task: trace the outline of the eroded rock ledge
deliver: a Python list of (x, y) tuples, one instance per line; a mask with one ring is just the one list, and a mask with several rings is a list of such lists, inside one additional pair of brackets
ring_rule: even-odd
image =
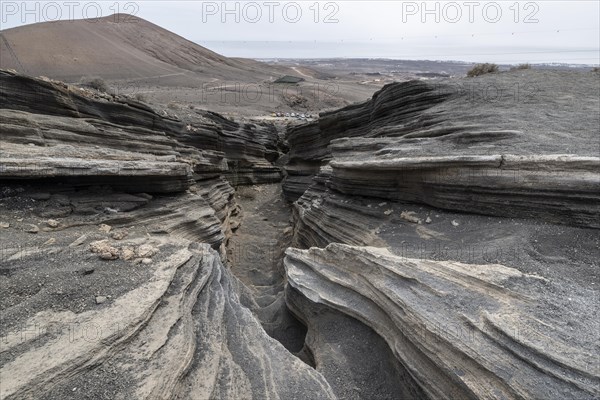
[(322, 375), (287, 351), (281, 344), (267, 335), (253, 314), (243, 306), (244, 286), (226, 269), (226, 243), (240, 223), (241, 212), (227, 177), (235, 184), (277, 180), (280, 170), (271, 163), (277, 156), (277, 136), (271, 126), (238, 125), (215, 114), (198, 111), (193, 121), (181, 121), (160, 115), (140, 102), (80, 90), (62, 84), (0, 71), (0, 128), (2, 132), (0, 163), (0, 230), (3, 238), (0, 253), (0, 398), (6, 399), (155, 399), (178, 398), (209, 399), (255, 398), (266, 399), (335, 399), (335, 395)]
[[(531, 71), (525, 75), (506, 74), (453, 82), (429, 83), (418, 81), (390, 84), (364, 103), (322, 115), (319, 121), (292, 129), (289, 133), (290, 155), (284, 189), (290, 199), (296, 200), (308, 187), (323, 166), (332, 167), (326, 186), (340, 193), (427, 204), (437, 208), (508, 217), (537, 218), (572, 225), (600, 227), (598, 197), (600, 186), (597, 127), (600, 123), (597, 108), (598, 81), (593, 74), (564, 73)], [(536, 89), (529, 96), (515, 97), (513, 89), (521, 85)], [(491, 89), (498, 91), (498, 97), (491, 100), (484, 95)]]
[(438, 145), (425, 140), (402, 147), (390, 140), (380, 142), (377, 151), (359, 156), (352, 151), (357, 141), (344, 140), (333, 143), (334, 159), (331, 163), (333, 177), (328, 183), (333, 190), (349, 194), (363, 194), (395, 201), (407, 201), (426, 204), (438, 208), (491, 215), (527, 218), (539, 218), (552, 222), (600, 228), (600, 216), (598, 205), (600, 201), (600, 157), (587, 157), (568, 155), (538, 155), (524, 156), (508, 154), (498, 155), (415, 156), (416, 148), (433, 147)]
[(322, 305), (353, 317), (371, 327), (384, 338), (397, 358), (427, 397), (435, 399), (514, 399), (528, 398), (561, 399), (567, 398), (590, 399), (598, 395), (600, 383), (595, 324), (586, 323), (582, 316), (590, 313), (581, 307), (591, 293), (581, 290), (572, 294), (572, 308), (558, 307), (553, 298), (553, 286), (562, 284), (538, 276), (525, 274), (516, 269), (495, 264), (479, 265), (445, 261), (420, 260), (395, 256), (385, 249), (332, 244), (323, 249), (298, 250), (289, 248), (284, 264), (288, 275), (288, 304), (314, 329), (314, 320), (306, 318), (304, 301)]
[(185, 193), (168, 195), (126, 194), (104, 187), (74, 188), (65, 185), (3, 186), (0, 204), (3, 238), (0, 269), (0, 285), (3, 295), (0, 299), (0, 353), (1, 397), (8, 399), (73, 399), (87, 397), (96, 399), (187, 398), (213, 399), (254, 398), (276, 399), (335, 398), (325, 379), (267, 335), (256, 318), (239, 300), (243, 286), (223, 265), (226, 243), (232, 228), (239, 225), (239, 211), (230, 185), (222, 178), (198, 182)]
[[(269, 125), (239, 124), (201, 110), (181, 120), (159, 114), (136, 101), (95, 94), (47, 81), (0, 71), (2, 149), (0, 179), (10, 181), (0, 192), (0, 229), (4, 236), (0, 272), (0, 366), (2, 398), (80, 399), (175, 398), (346, 399), (383, 398), (430, 399), (597, 398), (599, 378), (596, 311), (597, 251), (597, 155), (589, 144), (597, 127), (595, 82), (566, 74), (561, 97), (546, 86), (538, 99), (500, 106), (478, 102), (449, 86), (417, 82), (388, 86), (369, 102), (324, 115), (320, 122), (293, 129), (286, 190), (300, 199), (294, 205), (293, 246), (310, 250), (288, 249), (286, 302), (308, 328), (305, 346), (299, 353), (315, 371), (266, 335), (258, 320), (242, 305), (251, 302), (242, 283), (223, 267), (228, 239), (239, 224), (240, 212), (230, 184), (277, 180), (278, 137)], [(481, 83), (511, 84), (511, 75), (484, 78)], [(549, 76), (534, 72), (530, 81), (541, 83)], [(577, 109), (568, 108), (575, 92), (581, 100)]]
[[(335, 371), (361, 353), (360, 364), (378, 371), (374, 360), (383, 360), (399, 388), (382, 382), (382, 394), (391, 390), (404, 399), (591, 399), (599, 396), (600, 374), (598, 360), (589, 355), (597, 353), (598, 239), (599, 158), (597, 153), (599, 116), (597, 112), (599, 82), (594, 74), (529, 71), (486, 76), (473, 80), (441, 82), (408, 82), (389, 85), (367, 102), (322, 115), (318, 121), (289, 130), (290, 157), (283, 189), (294, 205), (294, 238), (284, 263), (288, 274), (287, 303), (295, 315), (307, 325), (306, 350), (337, 393), (352, 399), (374, 398), (359, 371), (341, 376)], [(392, 363), (369, 329), (385, 341), (397, 364)], [(492, 102), (484, 97), (486, 87), (498, 91), (501, 95)], [(523, 98), (509, 88), (533, 89)]]
[(239, 124), (210, 112), (195, 110), (180, 120), (168, 115), (160, 115), (148, 106), (130, 98), (100, 94), (58, 82), (28, 77), (7, 71), (0, 71), (0, 112), (2, 135), (2, 165), (0, 179), (66, 179), (75, 184), (109, 184), (117, 188), (130, 191), (169, 192), (186, 190), (195, 179), (225, 175), (234, 185), (279, 181), (281, 177), (280, 168), (272, 164), (278, 157), (278, 134), (272, 125)]
[[(208, 246), (184, 241), (154, 238), (151, 242), (159, 253), (150, 264), (144, 263), (143, 268), (131, 266), (124, 261), (112, 261), (95, 267), (90, 274), (102, 275), (115, 286), (103, 292), (116, 291), (100, 304), (81, 310), (54, 309), (58, 301), (51, 301), (45, 309), (37, 305), (35, 314), (14, 331), (3, 332), (2, 360), (2, 399), (23, 399), (81, 398), (82, 393), (91, 398), (208, 398), (221, 399), (244, 398), (285, 399), (330, 399), (334, 398), (325, 380), (315, 371), (293, 356), (278, 343), (267, 336), (249, 310), (241, 306), (228, 272), (223, 268), (219, 255)], [(71, 296), (71, 307), (80, 294), (61, 285), (60, 278), (67, 279), (69, 275), (87, 275), (72, 264), (62, 264), (28, 302), (30, 307), (45, 298), (58, 296), (57, 289), (61, 289), (60, 297)], [(21, 262), (31, 269), (42, 271), (48, 258), (29, 253)], [(135, 277), (136, 287), (121, 294), (116, 279), (128, 279)], [(70, 251), (69, 257), (85, 260), (89, 251), (85, 245)], [(3, 311), (3, 320), (17, 308), (28, 306), (21, 303)], [(65, 260), (63, 251), (56, 253), (57, 260)], [(10, 278), (18, 279), (20, 272), (15, 270)]]

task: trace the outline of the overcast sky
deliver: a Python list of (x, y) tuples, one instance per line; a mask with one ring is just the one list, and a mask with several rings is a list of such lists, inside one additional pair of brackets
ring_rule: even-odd
[[(442, 2), (378, 1), (297, 1), (215, 2), (193, 1), (154, 1), (118, 2), (112, 1), (80, 2), (79, 1), (27, 2), (25, 8), (22, 1), (2, 1), (2, 29), (47, 20), (107, 16), (117, 10), (144, 18), (191, 40), (203, 44), (216, 41), (303, 41), (317, 43), (333, 42), (340, 44), (340, 48), (355, 49), (356, 57), (370, 57), (374, 54), (366, 47), (352, 47), (347, 44), (356, 42), (377, 43), (383, 53), (395, 47), (409, 50), (411, 57), (448, 59), (444, 55), (453, 55), (455, 59), (469, 59), (473, 53), (502, 56), (506, 59), (542, 61), (598, 63), (600, 43), (600, 2), (596, 1), (470, 1)], [(264, 52), (256, 57), (273, 53), (273, 58), (281, 47), (273, 46), (272, 52)], [(222, 46), (225, 52), (233, 47)], [(286, 55), (294, 52), (287, 48)], [(225, 54), (246, 56), (250, 54)]]

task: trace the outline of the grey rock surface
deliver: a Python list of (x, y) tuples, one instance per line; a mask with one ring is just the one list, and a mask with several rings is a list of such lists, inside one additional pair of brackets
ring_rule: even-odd
[[(595, 74), (582, 73), (529, 71), (526, 75), (507, 73), (440, 83), (413, 81), (387, 85), (368, 102), (321, 115), (318, 121), (292, 129), (288, 135), (291, 150), (284, 190), (292, 200), (305, 191), (323, 166), (331, 167), (331, 176), (326, 185), (341, 193), (428, 204), (438, 208), (490, 215), (536, 218), (573, 225), (599, 227), (598, 198), (600, 191), (598, 126), (600, 122), (597, 106), (598, 80)], [(487, 95), (492, 88), (498, 95), (492, 99)]]
[[(376, 359), (389, 361), (389, 355), (371, 339), (372, 353), (365, 352), (360, 343), (370, 329), (385, 341), (398, 366), (386, 365), (393, 378), (380, 377), (384, 392), (399, 384), (393, 391), (408, 399), (590, 399), (599, 396), (600, 372), (597, 359), (589, 356), (598, 352), (598, 239), (599, 147), (598, 75), (550, 71), (528, 71), (521, 74), (506, 73), (465, 80), (396, 83), (385, 87), (368, 102), (323, 114), (318, 121), (288, 131), (290, 150), (283, 190), (293, 202), (294, 236), (284, 264), (287, 272), (286, 300), (290, 309), (308, 328), (304, 351), (338, 394), (352, 398), (388, 398), (364, 384), (359, 365), (372, 366)], [(348, 374), (340, 374), (337, 367), (358, 353), (364, 355)], [(495, 101), (485, 98), (482, 88), (504, 89)], [(520, 97), (508, 88), (529, 88), (528, 96)]]
[[(243, 305), (246, 287), (228, 271), (226, 247), (234, 228), (240, 225), (242, 212), (234, 197), (230, 159), (244, 165), (233, 184), (279, 179), (279, 168), (270, 164), (277, 152), (277, 136), (270, 126), (240, 125), (213, 114), (185, 122), (163, 117), (146, 106), (127, 99), (109, 98), (56, 82), (0, 71), (0, 128), (3, 132), (0, 177), (0, 213), (3, 223), (0, 256), (0, 398), (5, 399), (159, 399), (174, 398), (230, 400), (236, 398), (287, 399), (332, 399), (336, 396), (323, 376), (298, 358), (265, 332), (258, 319)], [(32, 225), (38, 227), (35, 236), (27, 232)]]
[[(427, 398), (444, 399), (515, 399), (526, 398), (537, 399), (592, 398), (599, 395), (599, 373), (596, 325), (583, 318), (590, 293), (582, 290), (571, 292), (571, 306), (567, 308), (557, 304), (552, 287), (562, 285), (560, 281), (550, 281), (540, 276), (524, 274), (516, 269), (496, 264), (477, 265), (446, 261), (421, 260), (396, 256), (384, 249), (331, 244), (324, 249), (288, 250), (285, 265), (288, 277), (289, 293), (287, 298), (293, 310), (307, 318), (305, 301), (357, 318), (383, 337), (398, 360), (405, 367), (412, 384), (421, 389)], [(322, 350), (315, 357), (326, 356), (326, 352)], [(343, 337), (345, 332), (337, 331)]]
[(169, 192), (186, 190), (195, 179), (225, 175), (234, 185), (278, 181), (281, 177), (280, 168), (272, 164), (278, 157), (278, 136), (273, 125), (238, 124), (214, 113), (198, 110), (184, 120), (160, 115), (145, 104), (123, 96), (113, 96), (67, 85), (60, 82), (33, 78), (7, 71), (0, 71), (0, 109), (3, 153), (0, 175), (3, 179), (58, 179), (76, 184), (107, 184), (129, 191)]
[[(272, 124), (233, 121), (211, 112), (195, 109), (178, 118), (124, 96), (116, 96), (0, 70), (0, 128), (2, 132), (0, 162), (0, 341), (0, 397), (8, 399), (367, 399), (591, 399), (599, 396), (598, 331), (598, 184), (598, 79), (578, 72), (530, 71), (492, 75), (470, 80), (405, 82), (388, 85), (367, 102), (323, 114), (316, 122), (289, 129), (286, 143)], [(284, 203), (279, 186), (254, 184), (279, 181), (283, 164), (287, 175), (282, 191), (294, 205)], [(497, 98), (489, 98), (490, 89), (501, 89)]]
[[(105, 188), (79, 190), (63, 186), (59, 195), (49, 186), (42, 189), (53, 194), (46, 200), (34, 201), (31, 197), (40, 187), (9, 192), (5, 185), (2, 192), (11, 195), (0, 199), (0, 212), (13, 222), (3, 235), (0, 274), (1, 299), (0, 334), (3, 340), (0, 354), (1, 396), (7, 399), (77, 399), (84, 395), (96, 399), (135, 398), (197, 398), (334, 399), (334, 395), (325, 379), (266, 334), (259, 322), (240, 300), (242, 284), (223, 266), (226, 242), (239, 212), (231, 188), (223, 178), (193, 186), (189, 193), (164, 196), (138, 196), (112, 192)], [(60, 217), (60, 226), (31, 236), (26, 231), (28, 224), (42, 219), (38, 213), (67, 205), (70, 212)], [(112, 238), (111, 232), (126, 230), (129, 235), (118, 240)], [(104, 225), (113, 227), (109, 233)]]

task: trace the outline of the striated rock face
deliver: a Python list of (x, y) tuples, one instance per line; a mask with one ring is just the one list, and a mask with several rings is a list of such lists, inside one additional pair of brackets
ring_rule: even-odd
[(335, 399), (325, 378), (287, 351), (282, 345), (267, 335), (256, 318), (242, 305), (243, 285), (224, 268), (225, 246), (232, 228), (239, 225), (240, 210), (236, 204), (231, 187), (223, 177), (198, 182), (184, 193), (153, 195), (144, 193), (126, 194), (109, 187), (73, 187), (62, 182), (50, 184), (37, 183), (26, 187), (12, 185), (2, 186), (0, 202), (3, 241), (0, 256), (0, 341), (1, 398), (10, 399), (75, 399), (83, 397), (98, 399), (161, 399), (170, 398), (215, 399), (248, 398), (283, 399)]
[(288, 176), (284, 183), (284, 189), (289, 199), (297, 199), (310, 184), (310, 177), (318, 172), (320, 166), (326, 164), (331, 158), (331, 153), (328, 147), (331, 141), (340, 138), (395, 136), (402, 136), (403, 130), (410, 131), (410, 124), (416, 125), (423, 112), (451, 97), (449, 92), (419, 81), (413, 81), (388, 85), (373, 95), (372, 99), (364, 103), (352, 105), (339, 110), (321, 114), (317, 121), (291, 128), (287, 136), (290, 147), (289, 162), (286, 168)]
[[(294, 199), (294, 237), (284, 262), (287, 274), (286, 300), (289, 308), (308, 328), (304, 349), (339, 397), (352, 399), (385, 398), (420, 399), (591, 399), (599, 396), (600, 372), (598, 360), (590, 355), (598, 353), (597, 292), (600, 162), (597, 152), (599, 117), (597, 110), (598, 81), (593, 75), (530, 71), (522, 74), (499, 74), (472, 80), (441, 83), (409, 82), (389, 85), (365, 103), (322, 115), (318, 122), (294, 128), (289, 133), (290, 152), (283, 189), (289, 199)], [(374, 371), (382, 371), (376, 388), (370, 386), (359, 365)], [(496, 101), (487, 101), (478, 88), (503, 89)], [(529, 88), (524, 98), (508, 89)]]
[(383, 249), (332, 244), (325, 249), (301, 250), (289, 249), (285, 261), (289, 287), (287, 300), (291, 307), (314, 329), (320, 320), (306, 315), (306, 302), (332, 309), (355, 318), (369, 326), (385, 339), (395, 356), (406, 370), (407, 386), (419, 388), (426, 398), (445, 399), (513, 399), (530, 398), (559, 399), (570, 398), (584, 399), (598, 397), (599, 373), (596, 325), (587, 323), (585, 317), (591, 317), (589, 308), (585, 306), (592, 292), (580, 289), (570, 294), (568, 309), (554, 295), (564, 290), (563, 282), (547, 280), (539, 276), (525, 274), (516, 269), (496, 264), (479, 265), (398, 257)]
[[(379, 220), (383, 215), (383, 211), (369, 208), (366, 204), (357, 203), (353, 202), (351, 197), (334, 192), (325, 186), (330, 176), (330, 171), (325, 169), (314, 178), (314, 182), (298, 201), (294, 203), (294, 217), (296, 224), (294, 239), (294, 245), (299, 248), (324, 247), (331, 243), (336, 242), (355, 245), (375, 244), (378, 240), (374, 230), (382, 224)], [(379, 200), (370, 200), (374, 202)]]
[(0, 71), (0, 127), (2, 134), (0, 161), (0, 228), (3, 242), (0, 251), (0, 398), (5, 399), (238, 399), (335, 399), (334, 393), (324, 377), (266, 334), (259, 321), (244, 305), (247, 288), (224, 267), (227, 263), (227, 242), (240, 224), (241, 212), (227, 177), (232, 178), (232, 163), (243, 164), (234, 183), (277, 179), (279, 170), (271, 164), (277, 153), (277, 135), (269, 125), (238, 125), (215, 114), (198, 113), (193, 122), (165, 118), (144, 105), (124, 99), (101, 96), (55, 83)]
[(421, 116), (423, 112), (448, 98), (450, 94), (434, 86), (418, 81), (411, 81), (403, 83), (387, 85), (384, 89), (374, 94), (371, 100), (364, 103), (352, 105), (335, 111), (322, 113), (317, 121), (292, 128), (288, 135), (290, 147), (290, 163), (303, 161), (320, 162), (330, 159), (330, 153), (327, 147), (332, 140), (343, 137), (359, 137), (366, 136), (371, 137), (390, 136), (394, 133), (400, 137), (401, 129), (391, 133), (389, 126), (394, 124), (398, 125), (413, 122)]
[(179, 136), (179, 141), (197, 148), (225, 153), (227, 164), (226, 176), (233, 186), (243, 185), (279, 182), (282, 176), (280, 167), (273, 165), (281, 155), (279, 135), (274, 125), (270, 124), (250, 123), (241, 124), (225, 118), (216, 113), (200, 110), (195, 110), (194, 114), (186, 118), (188, 124), (183, 135)]
[(333, 144), (334, 159), (331, 163), (332, 171), (331, 187), (338, 192), (350, 194), (367, 194), (389, 200), (417, 202), (430, 205), (438, 208), (493, 215), (543, 219), (552, 222), (600, 228), (600, 217), (598, 205), (600, 200), (600, 157), (563, 155), (534, 155), (530, 156), (506, 155), (415, 156), (419, 148), (437, 148), (437, 142), (424, 140), (402, 147), (390, 140), (373, 152), (358, 156), (353, 152), (357, 141), (347, 139)]
[[(418, 81), (388, 85), (367, 102), (323, 115), (317, 122), (296, 128), (289, 132), (290, 161), (286, 168), (289, 175), (283, 185), (288, 197), (294, 199), (303, 193), (322, 166), (329, 165), (332, 170), (328, 186), (340, 193), (422, 203), (439, 208), (491, 215), (536, 218), (573, 225), (600, 227), (598, 204), (600, 159), (597, 154), (597, 130), (600, 120), (597, 112), (592, 112), (599, 82), (591, 75), (540, 73), (532, 75), (525, 83), (509, 75), (454, 83), (431, 84)], [(518, 99), (509, 89), (527, 84), (531, 93)], [(501, 94), (492, 101), (483, 96), (491, 87)], [(462, 86), (479, 84), (485, 91)], [(556, 92), (555, 83), (561, 83), (560, 97)], [(578, 104), (572, 104), (576, 95)]]
[(127, 98), (100, 95), (59, 83), (32, 78), (0, 70), (0, 106), (3, 150), (0, 177), (6, 179), (66, 179), (78, 184), (85, 183), (108, 184), (130, 191), (168, 192), (185, 190), (196, 179), (225, 175), (235, 184), (242, 184), (279, 181), (280, 169), (271, 163), (277, 159), (277, 133), (272, 125), (238, 124), (212, 113), (201, 112), (184, 122), (159, 115), (146, 105)]
[[(537, 97), (492, 104), (450, 85), (415, 82), (389, 85), (368, 102), (323, 115), (319, 122), (292, 129), (289, 136), (290, 155), (279, 157), (284, 146), (272, 125), (236, 123), (211, 112), (195, 110), (180, 118), (160, 114), (138, 102), (0, 71), (0, 127), (2, 134), (0, 161), (0, 344), (1, 399), (345, 399), (590, 399), (600, 396), (597, 307), (599, 158), (590, 144), (597, 136), (597, 82), (576, 74), (530, 71), (523, 82), (537, 84)], [(278, 181), (280, 164), (289, 157), (284, 190), (296, 200), (291, 220), (275, 188), (255, 187), (235, 193), (232, 185)], [(507, 73), (470, 82), (508, 86), (522, 81)], [(566, 87), (558, 92), (541, 83), (560, 80)], [(242, 223), (241, 204), (254, 215)], [(284, 261), (279, 256), (291, 242)]]
[[(205, 245), (178, 240), (152, 238), (151, 243), (159, 251), (150, 264), (137, 264), (121, 260), (104, 262), (90, 267), (88, 261), (80, 265), (64, 262), (69, 259), (89, 259), (87, 245), (53, 252), (57, 267), (49, 271), (47, 258), (42, 251), (27, 252), (18, 262), (27, 264), (29, 272), (48, 274), (41, 285), (32, 281), (34, 292), (14, 304), (5, 304), (14, 299), (15, 282), (27, 274), (12, 266), (17, 261), (9, 261), (3, 275), (3, 293), (12, 295), (3, 301), (2, 392), (2, 398), (19, 399), (81, 398), (83, 394), (92, 398), (196, 398), (229, 399), (233, 398), (296, 399), (334, 399), (328, 385), (318, 373), (287, 352), (281, 345), (266, 335), (249, 311), (240, 305), (236, 292), (232, 288), (232, 278), (223, 267), (218, 254)], [(30, 318), (14, 321), (19, 309), (35, 309)], [(94, 286), (66, 285), (72, 276)], [(140, 244), (140, 239), (129, 239), (123, 245)], [(62, 238), (70, 236), (68, 231), (61, 234)]]

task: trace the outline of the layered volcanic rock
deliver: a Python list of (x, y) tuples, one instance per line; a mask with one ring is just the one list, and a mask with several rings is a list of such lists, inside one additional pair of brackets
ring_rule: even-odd
[(0, 355), (1, 397), (8, 399), (92, 398), (96, 399), (145, 398), (155, 399), (174, 398), (222, 399), (241, 398), (290, 399), (335, 399), (334, 395), (325, 379), (266, 334), (259, 322), (240, 301), (243, 286), (223, 265), (225, 245), (238, 212), (230, 185), (222, 179), (194, 184), (187, 193), (153, 196), (143, 193), (134, 195), (115, 192), (109, 187), (74, 188), (65, 184), (22, 186), (3, 186), (0, 203), (3, 243), (0, 268), (1, 308), (0, 325)]
[[(242, 212), (232, 185), (279, 181), (284, 145), (273, 125), (239, 123), (207, 111), (194, 110), (179, 119), (130, 98), (100, 93), (0, 70), (0, 127), (2, 134), (0, 161), (0, 231), (3, 239), (0, 257), (0, 397), (8, 399), (163, 399), (167, 398), (200, 399), (591, 399), (599, 396), (597, 297), (598, 266), (598, 216), (597, 95), (599, 82), (592, 76), (575, 73), (526, 71), (446, 83), (409, 82), (389, 85), (367, 102), (323, 115), (318, 122), (292, 129), (288, 135), (290, 151), (284, 190), (294, 202), (292, 219), (274, 187), (253, 187), (236, 195), (253, 215), (240, 230)], [(489, 99), (490, 87), (499, 89), (499, 98)]]
[(318, 316), (306, 315), (306, 301), (339, 311), (363, 322), (384, 338), (416, 387), (421, 389), (426, 398), (443, 399), (566, 399), (590, 399), (599, 395), (600, 371), (597, 358), (597, 325), (582, 317), (592, 317), (586, 304), (592, 292), (581, 290), (570, 293), (570, 308), (565, 308), (554, 296), (565, 290), (563, 282), (547, 280), (539, 276), (524, 274), (516, 269), (494, 264), (483, 265), (414, 259), (395, 256), (383, 249), (332, 244), (325, 249), (288, 250), (285, 264), (289, 280), (288, 302), (294, 311), (303, 316), (311, 329), (319, 322)]
[(239, 123), (225, 118), (217, 113), (196, 109), (194, 114), (186, 118), (187, 123), (185, 132), (178, 138), (181, 142), (198, 148), (221, 152), (225, 154), (227, 162), (226, 176), (233, 186), (253, 184), (280, 182), (282, 175), (280, 167), (273, 165), (283, 153), (281, 149), (282, 143), (275, 125), (262, 123)]
[(78, 184), (85, 183), (108, 184), (131, 191), (167, 192), (185, 190), (196, 179), (225, 175), (235, 177), (231, 179), (235, 184), (246, 183), (272, 182), (280, 179), (280, 170), (271, 163), (278, 157), (277, 146), (279, 138), (273, 126), (248, 124), (240, 125), (214, 114), (205, 113), (186, 122), (159, 115), (145, 104), (123, 97), (114, 97), (76, 88), (56, 82), (32, 78), (0, 70), (0, 105), (3, 148), (1, 178), (39, 179), (62, 178)]
[[(385, 199), (424, 203), (439, 208), (493, 215), (543, 219), (548, 221), (600, 228), (600, 157), (569, 155), (519, 155), (509, 154), (481, 155), (439, 155), (440, 140), (425, 139), (400, 144), (392, 139), (379, 140), (375, 143), (366, 139), (374, 151), (356, 155), (355, 148), (365, 142), (354, 139), (343, 139), (332, 144), (334, 159), (331, 163), (332, 171), (331, 187), (338, 192), (350, 194), (364, 194)], [(475, 152), (477, 147), (475, 142), (465, 153)], [(464, 143), (465, 138), (453, 138)]]
[(226, 247), (233, 230), (240, 225), (241, 210), (234, 199), (234, 190), (227, 179), (231, 166), (227, 154), (246, 165), (249, 182), (260, 180), (269, 171), (268, 179), (275, 179), (277, 169), (268, 161), (275, 158), (277, 136), (270, 126), (239, 125), (215, 115), (197, 117), (196, 121), (180, 121), (160, 115), (140, 102), (81, 90), (55, 82), (31, 78), (4, 71), (0, 73), (0, 128), (2, 132), (0, 163), (0, 232), (3, 236), (0, 257), (0, 397), (4, 399), (143, 399), (189, 398), (204, 399), (258, 398), (263, 399), (332, 399), (336, 397), (323, 376), (287, 351), (282, 344), (268, 336), (255, 316), (243, 305), (246, 288), (226, 268)]
[[(594, 75), (532, 71), (525, 78), (515, 73), (449, 83), (430, 84), (417, 81), (394, 84), (385, 87), (368, 102), (323, 115), (317, 122), (292, 129), (288, 138), (291, 149), (284, 188), (292, 200), (304, 192), (321, 166), (328, 164), (332, 169), (329, 186), (342, 193), (424, 203), (440, 208), (492, 215), (540, 218), (551, 221), (584, 226), (599, 227), (597, 203), (600, 186), (597, 127), (600, 123), (597, 107), (598, 81)], [(498, 94), (493, 99), (488, 98), (491, 88)]]
[[(287, 137), (290, 146), (289, 159), (286, 169), (288, 176), (284, 184), (284, 189), (290, 199), (298, 198), (310, 183), (311, 177), (319, 171), (319, 167), (331, 160), (331, 154), (328, 148), (329, 143), (333, 140), (344, 137), (375, 137), (392, 134), (390, 126), (396, 126), (395, 130), (399, 131), (401, 127), (418, 119), (424, 111), (449, 98), (449, 93), (438, 88), (419, 81), (412, 81), (407, 83), (389, 85), (373, 95), (372, 99), (366, 102), (349, 106), (342, 109), (321, 114), (319, 119), (314, 122), (293, 127), (289, 131)], [(398, 131), (395, 135), (401, 135)]]
[[(598, 353), (597, 293), (600, 163), (598, 155), (598, 80), (594, 74), (528, 71), (484, 76), (479, 79), (438, 83), (410, 82), (389, 85), (367, 102), (322, 115), (319, 121), (294, 128), (288, 134), (290, 151), (283, 191), (294, 201), (294, 238), (284, 263), (288, 274), (286, 300), (293, 313), (308, 326), (305, 349), (338, 396), (346, 398), (387, 398), (383, 393), (394, 392), (407, 399), (590, 399), (599, 396), (600, 371), (597, 359), (589, 355)], [(380, 375), (379, 390), (368, 386), (357, 364), (376, 370), (376, 360), (384, 360), (388, 377)], [(377, 338), (384, 340), (389, 349), (380, 347)], [(499, 98), (485, 97), (495, 89)], [(351, 363), (356, 353), (361, 355), (360, 362)], [(340, 375), (339, 368), (351, 370)]]
[[(11, 220), (10, 239), (5, 245), (0, 279), (2, 299), (1, 397), (9, 399), (93, 398), (97, 399), (132, 398), (198, 398), (205, 399), (258, 398), (273, 399), (334, 398), (325, 380), (316, 372), (286, 351), (283, 346), (267, 336), (250, 312), (239, 304), (235, 280), (223, 267), (219, 255), (207, 245), (185, 240), (176, 231), (167, 236), (156, 234), (148, 235), (144, 229), (143, 208), (121, 213), (135, 219), (135, 227), (124, 218), (110, 220), (111, 233), (89, 224), (75, 215), (59, 219), (59, 227), (41, 230), (35, 237), (20, 228), (19, 223)], [(20, 194), (18, 198), (5, 199), (3, 207), (24, 216), (27, 223), (36, 219), (14, 209), (30, 194)], [(115, 233), (124, 231), (129, 234), (122, 240)], [(172, 210), (170, 220), (181, 218)], [(3, 210), (3, 219), (11, 213)]]

